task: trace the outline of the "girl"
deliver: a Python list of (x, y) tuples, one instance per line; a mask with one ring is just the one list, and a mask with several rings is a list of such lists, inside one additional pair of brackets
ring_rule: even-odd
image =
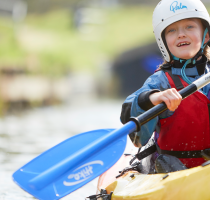
[(209, 113), (208, 107), (210, 104), (210, 85), (205, 86), (202, 91), (198, 91), (182, 101), (181, 97), (177, 91), (181, 89), (197, 79), (204, 74), (209, 72), (210, 68), (208, 61), (210, 58), (207, 44), (209, 41), (210, 24), (209, 15), (205, 7), (200, 0), (161, 0), (155, 9), (153, 15), (153, 28), (156, 40), (162, 54), (165, 60), (163, 64), (158, 68), (157, 72), (150, 76), (139, 90), (127, 97), (122, 107), (121, 118), (122, 123), (126, 123), (130, 117), (135, 117), (154, 106), (162, 102), (166, 103), (168, 110), (141, 127), (141, 131), (137, 133), (140, 140), (141, 145), (145, 145), (155, 130), (154, 139), (159, 154), (167, 154), (177, 157), (185, 166), (189, 168), (200, 165), (205, 161), (203, 157), (208, 157), (208, 150), (210, 147), (210, 136)]

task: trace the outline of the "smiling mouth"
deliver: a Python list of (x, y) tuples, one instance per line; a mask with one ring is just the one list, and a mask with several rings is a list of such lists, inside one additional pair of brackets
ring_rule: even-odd
[(190, 45), (190, 43), (188, 42), (183, 42), (181, 43), (180, 43), (176, 46), (178, 47)]

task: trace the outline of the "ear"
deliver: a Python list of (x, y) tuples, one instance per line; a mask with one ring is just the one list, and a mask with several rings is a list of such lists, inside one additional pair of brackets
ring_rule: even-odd
[(205, 37), (204, 44), (208, 42), (210, 38), (209, 36), (209, 32), (208, 31)]

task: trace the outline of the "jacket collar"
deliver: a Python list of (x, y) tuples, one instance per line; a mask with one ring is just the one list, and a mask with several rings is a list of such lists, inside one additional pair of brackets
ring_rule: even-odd
[[(201, 59), (194, 64), (190, 63), (191, 64), (188, 64), (185, 70), (186, 75), (190, 76), (194, 76), (199, 75), (200, 77), (203, 73), (204, 74), (207, 62), (207, 60), (206, 56), (203, 55)], [(185, 63), (185, 62), (174, 61), (174, 63), (172, 65), (172, 73), (175, 74), (180, 75), (181, 71), (181, 69)]]

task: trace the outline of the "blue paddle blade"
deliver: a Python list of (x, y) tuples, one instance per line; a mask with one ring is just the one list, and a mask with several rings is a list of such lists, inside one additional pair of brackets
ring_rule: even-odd
[(113, 165), (115, 164), (122, 155), (125, 149), (127, 140), (127, 134), (121, 137), (102, 148), (98, 147), (94, 149), (95, 146), (99, 145), (101, 140), (108, 134), (112, 132), (115, 129), (103, 129), (97, 130), (79, 134), (68, 139), (43, 153), (18, 170), (13, 175), (13, 179), (20, 187), (40, 200), (56, 200), (61, 198), (81, 187), (109, 169)]

